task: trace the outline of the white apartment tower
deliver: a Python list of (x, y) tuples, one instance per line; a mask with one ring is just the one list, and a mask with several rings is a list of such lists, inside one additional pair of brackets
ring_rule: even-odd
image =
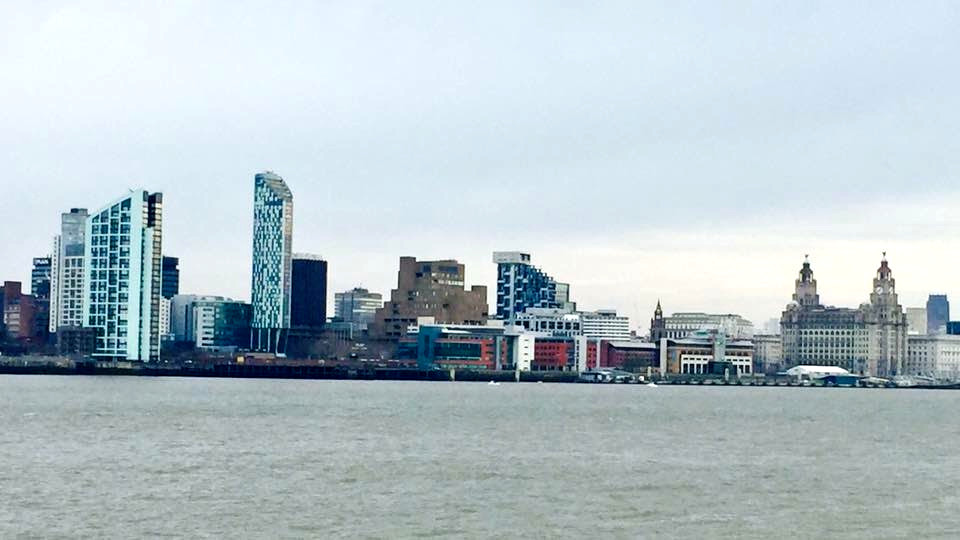
[(85, 271), (84, 284), (85, 295), (83, 325), (96, 329), (95, 359), (107, 361), (158, 361), (160, 351), (160, 312), (162, 228), (162, 194), (135, 190), (90, 215), (86, 221), (84, 267)]

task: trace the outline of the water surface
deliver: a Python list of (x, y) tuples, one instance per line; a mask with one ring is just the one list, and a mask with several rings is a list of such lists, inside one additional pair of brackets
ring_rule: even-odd
[(604, 386), (595, 385), (321, 381), (108, 377), (0, 376), (0, 537), (379, 538), (444, 537), (489, 538), (546, 537), (787, 538), (960, 538), (960, 391)]

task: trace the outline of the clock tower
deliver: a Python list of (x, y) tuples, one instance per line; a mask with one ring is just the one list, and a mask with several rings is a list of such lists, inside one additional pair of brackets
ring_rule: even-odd
[(887, 377), (902, 374), (906, 351), (906, 337), (907, 329), (906, 316), (903, 309), (899, 304), (895, 288), (895, 281), (884, 251), (880, 265), (873, 280), (873, 290), (871, 291), (869, 304), (863, 306), (864, 318), (866, 324), (871, 370), (873, 374)]
[(815, 307), (820, 305), (820, 301), (817, 292), (817, 281), (813, 277), (813, 272), (809, 260), (809, 255), (805, 255), (805, 258), (797, 280), (795, 282), (795, 292), (792, 299), (800, 306), (809, 307)]

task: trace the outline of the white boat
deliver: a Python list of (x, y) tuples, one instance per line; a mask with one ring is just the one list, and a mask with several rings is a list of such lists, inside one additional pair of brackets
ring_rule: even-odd
[(645, 386), (650, 387), (655, 387), (659, 386), (653, 382), (650, 382), (645, 385)]
[(491, 381), (487, 384), (489, 385), (493, 385), (498, 386), (500, 385), (500, 383), (495, 381)]

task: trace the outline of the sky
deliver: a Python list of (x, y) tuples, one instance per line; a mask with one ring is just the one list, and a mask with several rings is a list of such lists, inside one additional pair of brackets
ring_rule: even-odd
[(283, 175), (294, 194), (294, 251), (322, 254), (329, 262), (330, 312), (333, 292), (360, 285), (387, 294), (395, 284), (399, 255), (465, 262), (468, 284), (486, 284), (495, 303), (493, 250), (525, 250), (548, 274), (571, 284), (571, 295), (582, 309), (616, 308), (644, 330), (659, 298), (666, 311), (736, 312), (762, 325), (787, 305), (804, 255), (809, 254), (824, 303), (853, 307), (867, 300), (883, 250), (887, 252), (903, 305), (923, 306), (928, 293), (948, 293), (960, 307), (960, 211), (960, 5), (955, 2), (542, 2), (259, 2), (253, 1), (59, 2), (10, 2), (0, 9), (0, 164), (3, 168), (0, 279), (28, 281), (31, 259), (48, 253), (62, 213), (72, 207), (100, 208), (132, 187), (164, 192), (164, 253), (180, 257), (181, 292), (249, 298), (253, 176), (264, 169)]

